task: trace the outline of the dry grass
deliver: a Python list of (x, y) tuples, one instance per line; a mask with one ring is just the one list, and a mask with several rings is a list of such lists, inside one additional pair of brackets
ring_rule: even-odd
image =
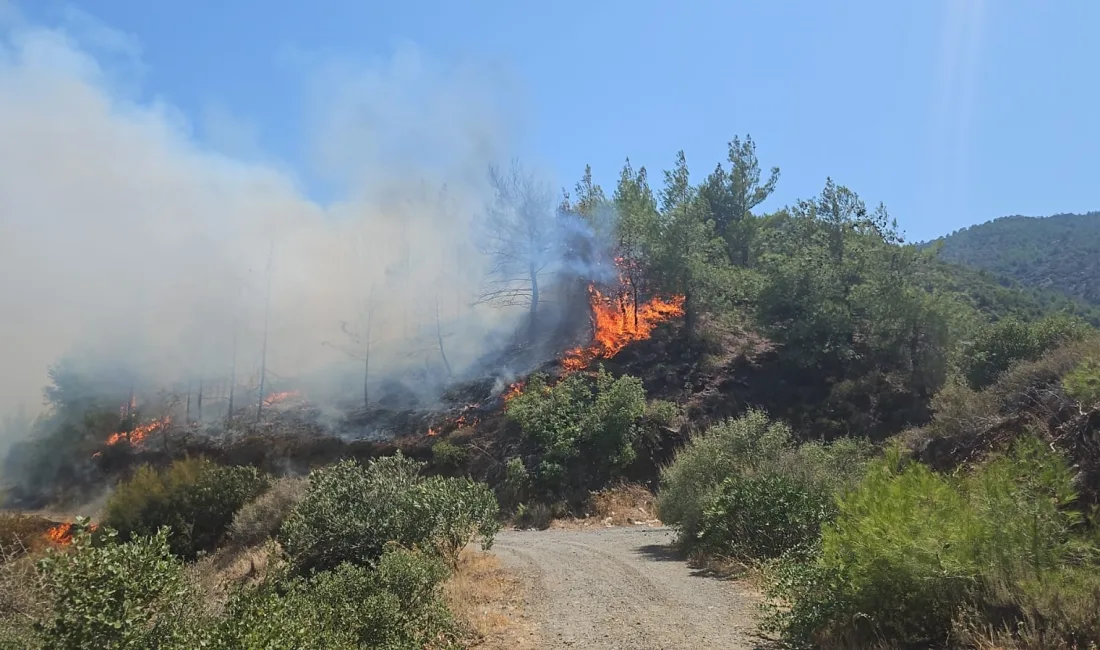
[(0, 512), (0, 562), (23, 555), (25, 553), (35, 553), (48, 546), (45, 533), (58, 523), (39, 516), (13, 512)]
[(204, 596), (203, 600), (210, 614), (218, 614), (227, 601), (234, 586), (247, 583), (255, 584), (261, 581), (274, 566), (272, 559), (278, 557), (276, 543), (272, 543), (249, 547), (227, 547), (201, 559), (188, 567), (188, 575), (193, 584)]
[(308, 488), (308, 479), (303, 477), (284, 477), (275, 481), (268, 490), (252, 501), (244, 505), (235, 515), (229, 530), (229, 538), (235, 545), (247, 547), (261, 544), (267, 539), (275, 536), (283, 522), (293, 509), (304, 497)]
[(553, 528), (572, 529), (599, 526), (607, 527), (641, 525), (657, 526), (661, 525), (656, 513), (656, 496), (644, 486), (630, 483), (623, 483), (592, 494), (586, 506), (586, 511), (582, 517), (565, 517), (556, 519), (549, 525)]
[(535, 647), (534, 628), (527, 619), (524, 587), (519, 577), (501, 567), (498, 558), (491, 554), (467, 549), (461, 555), (456, 570), (444, 585), (444, 597), (459, 623), (467, 633), (467, 647), (489, 650), (523, 649)]

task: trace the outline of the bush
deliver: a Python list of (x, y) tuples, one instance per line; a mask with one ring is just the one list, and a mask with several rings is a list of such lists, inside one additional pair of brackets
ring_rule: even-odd
[(295, 506), (305, 495), (309, 482), (302, 478), (293, 478), (287, 477), (275, 481), (268, 490), (242, 507), (235, 515), (229, 530), (229, 536), (233, 543), (242, 546), (253, 546), (275, 536), (283, 522)]
[(508, 505), (519, 505), (526, 499), (530, 489), (530, 475), (522, 459), (518, 457), (510, 457), (505, 464), (505, 476), (501, 486), (502, 500)]
[(478, 536), (482, 538), (482, 547), (487, 550), (491, 547), (493, 539), (500, 528), (498, 519), (499, 507), (495, 497), (486, 485), (466, 479), (453, 479), (433, 477), (426, 480), (420, 493), (431, 517), (430, 540), (442, 557), (450, 563), (452, 567), (457, 565), (459, 555), (464, 548)]
[(222, 650), (269, 648), (292, 650), (382, 648), (395, 650), (437, 647), (454, 637), (452, 618), (440, 595), (440, 584), (449, 571), (438, 557), (392, 547), (382, 555), (374, 569), (345, 563), (332, 570), (319, 573), (308, 580), (279, 578), (239, 590), (228, 603), (225, 615), (211, 634), (207, 645)]
[(223, 467), (204, 459), (191, 458), (174, 462), (166, 469), (159, 472), (148, 465), (140, 467), (133, 478), (120, 484), (107, 502), (103, 519), (105, 525), (117, 530), (122, 540), (152, 535), (163, 526), (170, 526), (169, 544), (174, 554), (186, 559), (194, 559), (201, 552), (211, 552), (220, 543), (238, 510), (267, 488), (267, 479), (251, 467)]
[(184, 579), (183, 566), (172, 554), (169, 547), (169, 532), (165, 527), (150, 537), (142, 537), (120, 544), (114, 531), (104, 531), (94, 543), (85, 521), (81, 522), (70, 547), (60, 551), (54, 550), (40, 562), (40, 568), (52, 605), (52, 617), (42, 625), (42, 634), (48, 647), (69, 650), (112, 648), (142, 650), (147, 648), (190, 647), (196, 633), (192, 595)]
[[(743, 524), (783, 527), (790, 526), (789, 517), (818, 511), (810, 503), (823, 504), (836, 491), (855, 481), (863, 464), (871, 456), (872, 448), (867, 442), (842, 439), (831, 444), (809, 443), (799, 447), (793, 446), (791, 432), (786, 425), (770, 421), (765, 413), (754, 410), (739, 418), (728, 420), (693, 438), (662, 473), (658, 509), (661, 520), (677, 529), (681, 543), (688, 547), (697, 546), (702, 535), (707, 511), (714, 510), (710, 531), (701, 550), (728, 552), (753, 550), (732, 538), (721, 543), (718, 531), (732, 525), (730, 532), (738, 531), (739, 539), (766, 533), (762, 530), (752, 534), (737, 527)], [(762, 511), (728, 515), (746, 519), (719, 524), (726, 507), (738, 502), (760, 507)], [(771, 491), (784, 492), (791, 501), (785, 508), (759, 500)], [(805, 531), (815, 531), (820, 521), (817, 513), (798, 526)], [(745, 482), (745, 477), (782, 476)]]
[(775, 558), (818, 537), (822, 524), (830, 520), (835, 512), (834, 496), (826, 491), (809, 489), (806, 483), (781, 474), (767, 473), (745, 477), (736, 475), (725, 479), (704, 510), (696, 544), (698, 549), (707, 553), (757, 559)]
[(441, 597), (440, 586), (450, 572), (438, 557), (408, 550), (396, 549), (384, 553), (373, 571), (349, 564), (342, 565), (334, 571), (320, 574), (311, 580), (308, 589), (309, 597), (322, 611), (322, 619), (330, 626), (344, 625), (351, 628), (358, 643), (368, 647), (421, 649), (436, 641), (454, 634), (454, 625), (450, 613)]
[(1074, 499), (1071, 475), (1060, 458), (1037, 440), (1020, 440), (1011, 454), (993, 460), (966, 477), (954, 479), (937, 475), (921, 464), (905, 464), (896, 450), (871, 467), (858, 489), (840, 499), (836, 521), (824, 527), (818, 554), (806, 558), (794, 557), (782, 562), (771, 575), (769, 594), (790, 606), (772, 610), (767, 627), (780, 632), (793, 644), (870, 646), (879, 643), (927, 646), (945, 642), (963, 612), (983, 612), (986, 627), (1004, 629), (1006, 616), (1019, 622), (1027, 611), (1049, 640), (1100, 639), (1100, 621), (1074, 623), (1060, 629), (1052, 627), (1059, 618), (1050, 595), (1054, 586), (1075, 602), (1100, 601), (1093, 586), (1069, 579), (1096, 569), (1088, 544), (1075, 535), (1082, 516), (1069, 507)]
[(563, 496), (568, 491), (601, 487), (611, 478), (612, 470), (629, 465), (635, 458), (634, 444), (639, 432), (638, 422), (645, 413), (645, 393), (639, 378), (626, 376), (615, 379), (601, 367), (594, 381), (580, 374), (570, 375), (552, 387), (547, 384), (545, 378), (536, 375), (530, 378), (523, 392), (509, 401), (506, 408), (507, 418), (518, 424), (526, 439), (538, 448), (539, 460), (532, 477), (551, 499)]
[(446, 440), (441, 440), (432, 445), (432, 458), (435, 464), (442, 469), (453, 470), (460, 468), (465, 465), (468, 459), (468, 452), (465, 447), (457, 445)]
[(399, 455), (372, 460), (365, 468), (350, 459), (311, 473), (309, 489), (282, 526), (279, 537), (297, 571), (306, 573), (332, 569), (345, 562), (367, 566), (373, 565), (381, 556), (387, 544), (393, 542), (405, 547), (422, 547), (453, 556), (478, 534), (489, 545), (498, 528), (496, 501), (486, 486), (464, 479), (433, 478), (426, 481), (419, 473), (422, 464)]
[(1035, 360), (1045, 352), (1067, 342), (1082, 339), (1089, 330), (1088, 325), (1078, 318), (1064, 314), (1056, 314), (1030, 324), (1011, 319), (1005, 319), (987, 326), (979, 332), (974, 341), (960, 353), (958, 363), (960, 374), (973, 389), (981, 389), (995, 382), (1000, 374), (1018, 361)]
[(1063, 385), (1067, 395), (1076, 400), (1085, 408), (1100, 405), (1100, 363), (1093, 359), (1085, 359), (1074, 370), (1067, 374), (1063, 380)]

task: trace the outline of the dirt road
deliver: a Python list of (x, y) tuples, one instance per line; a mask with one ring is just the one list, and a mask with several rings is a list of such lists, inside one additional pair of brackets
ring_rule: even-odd
[(541, 647), (610, 650), (731, 649), (759, 647), (760, 639), (753, 635), (757, 598), (751, 591), (736, 582), (701, 576), (671, 551), (672, 534), (668, 529), (637, 526), (579, 530), (503, 531), (492, 548), (505, 566), (518, 573), (527, 582), (529, 616)]

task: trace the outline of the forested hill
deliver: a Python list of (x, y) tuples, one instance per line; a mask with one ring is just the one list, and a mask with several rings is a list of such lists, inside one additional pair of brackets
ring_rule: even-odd
[(942, 243), (941, 259), (982, 269), (1029, 287), (1054, 290), (1095, 305), (1100, 305), (1100, 211), (1084, 214), (1065, 214), (1042, 218), (1015, 216), (1001, 218), (956, 232), (929, 244)]

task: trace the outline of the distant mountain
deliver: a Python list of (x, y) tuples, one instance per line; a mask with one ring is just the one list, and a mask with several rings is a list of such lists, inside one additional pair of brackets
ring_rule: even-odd
[(960, 230), (925, 245), (941, 245), (940, 256), (943, 260), (980, 269), (1027, 287), (1056, 291), (1092, 305), (1100, 305), (1100, 211), (1084, 214), (1065, 214), (1046, 217), (1009, 216)]

